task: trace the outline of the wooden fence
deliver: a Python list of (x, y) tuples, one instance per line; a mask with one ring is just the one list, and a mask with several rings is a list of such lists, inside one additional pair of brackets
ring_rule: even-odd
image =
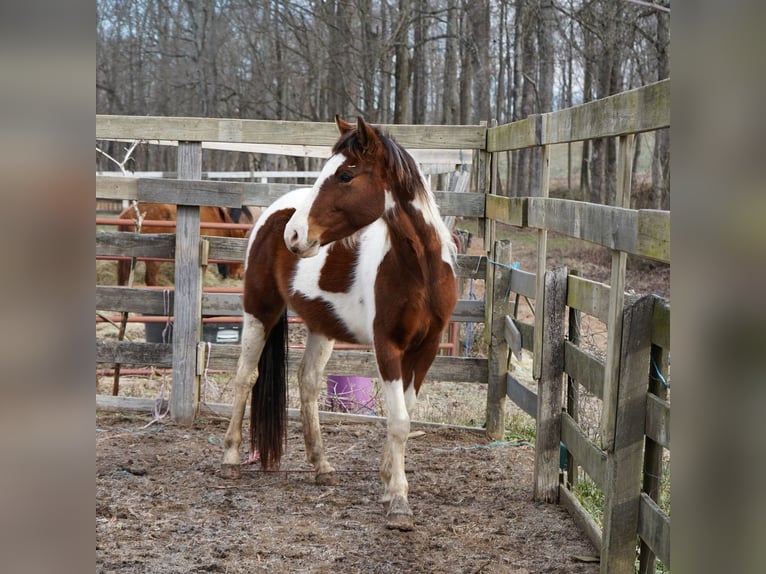
[[(663, 449), (669, 449), (670, 407), (662, 374), (668, 371), (670, 307), (658, 297), (625, 297), (625, 269), (628, 254), (669, 263), (670, 212), (629, 209), (633, 140), (636, 133), (669, 127), (669, 79), (575, 108), (535, 116), (504, 126), (385, 126), (398, 141), (410, 149), (474, 150), (471, 193), (436, 192), (442, 215), (478, 218), (483, 226), (486, 256), (458, 256), (459, 276), (485, 279), (485, 301), (459, 300), (452, 321), (484, 322), (488, 347), (487, 358), (437, 357), (428, 375), (435, 380), (487, 384), (486, 429), (490, 437), (502, 438), (507, 397), (536, 419), (535, 500), (564, 503), (601, 551), (601, 572), (633, 572), (638, 553), (641, 572), (654, 572), (655, 556), (670, 567), (669, 518), (657, 505)], [(201, 142), (328, 146), (337, 138), (334, 124), (197, 118), (97, 117), (96, 139), (178, 141), (178, 180), (96, 176), (97, 198), (178, 204), (177, 236), (103, 232), (96, 236), (97, 256), (126, 255), (175, 259), (175, 289), (171, 292), (97, 285), (96, 309), (163, 315), (170, 301), (175, 320), (173, 344), (97, 341), (98, 363), (129, 363), (173, 367), (172, 417), (190, 422), (198, 408), (200, 376), (205, 367), (234, 370), (238, 353), (237, 346), (201, 343), (201, 316), (241, 314), (239, 295), (203, 293), (201, 267), (208, 259), (242, 259), (245, 240), (199, 236), (199, 206), (266, 206), (291, 187), (283, 184), (202, 181), (201, 176)], [(618, 137), (617, 205), (605, 206), (548, 197), (550, 145), (600, 137)], [(547, 233), (552, 231), (601, 245), (613, 251), (610, 286), (547, 265)], [(493, 194), (499, 153), (533, 147), (541, 147), (542, 184), (534, 197), (510, 198)], [(511, 267), (511, 242), (494, 240), (497, 222), (538, 230), (538, 262), (536, 274)], [(600, 528), (571, 492), (578, 466), (605, 492), (604, 527)], [(606, 361), (599, 361), (577, 344), (576, 315), (587, 314), (607, 324)], [(574, 398), (582, 386), (601, 401), (600, 444), (593, 443), (579, 425)], [(360, 351), (335, 351), (327, 372), (376, 376), (372, 354)], [(519, 343), (533, 354), (535, 390), (521, 384), (508, 370), (509, 348)], [(534, 324), (525, 324), (512, 316), (509, 295), (512, 291), (534, 301), (537, 308)], [(566, 475), (560, 469), (560, 444), (565, 444), (569, 462)], [(300, 361), (300, 353), (291, 353), (291, 369)], [(107, 397), (97, 397), (97, 406), (111, 403)]]

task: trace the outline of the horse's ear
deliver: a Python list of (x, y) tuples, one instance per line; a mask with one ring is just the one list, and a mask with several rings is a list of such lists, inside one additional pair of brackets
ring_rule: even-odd
[(346, 133), (350, 131), (354, 128), (353, 124), (347, 122), (343, 120), (340, 116), (336, 114), (335, 119), (336, 124), (341, 135), (345, 135)]
[(378, 141), (378, 137), (371, 125), (366, 122), (361, 116), (357, 116), (357, 125), (356, 127), (359, 141), (363, 148), (367, 148), (372, 145), (373, 145)]

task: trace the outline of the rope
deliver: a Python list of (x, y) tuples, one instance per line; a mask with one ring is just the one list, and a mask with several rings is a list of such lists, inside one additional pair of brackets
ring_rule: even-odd
[(203, 378), (204, 382), (202, 386), (202, 402), (207, 403), (207, 394), (208, 386), (212, 387), (213, 391), (218, 395), (218, 390), (215, 384), (209, 379), (208, 375), (209, 365), (211, 356), (212, 342), (206, 342), (206, 351), (205, 366), (203, 372)]
[[(465, 339), (464, 346), (465, 356), (469, 356), (472, 349), (473, 338), (474, 332), (475, 323), (471, 322), (465, 323)], [(474, 280), (472, 277), (469, 281), (470, 288), (469, 289), (469, 300), (473, 301), (477, 299), (474, 290)]]
[(171, 327), (170, 310), (170, 289), (163, 289), (163, 305), (164, 313), (166, 317), (166, 324), (162, 332), (162, 339), (163, 343), (168, 343), (168, 332)]
[(153, 418), (145, 425), (140, 429), (144, 429), (150, 426), (156, 422), (159, 422), (169, 414), (170, 410), (170, 406), (169, 401), (164, 414), (162, 411), (162, 405), (165, 400), (166, 386), (166, 380), (164, 375), (163, 380), (160, 390), (160, 393), (153, 406)]
[(659, 366), (658, 366), (654, 357), (652, 357), (652, 365), (656, 376), (661, 382), (665, 389), (669, 389), (669, 384), (661, 372)]

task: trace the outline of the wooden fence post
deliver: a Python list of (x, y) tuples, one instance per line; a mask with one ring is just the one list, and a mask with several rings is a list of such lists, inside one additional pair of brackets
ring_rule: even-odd
[(486, 410), (486, 435), (494, 440), (500, 440), (504, 437), (505, 428), (504, 413), (505, 415), (506, 381), (505, 375), (508, 365), (508, 345), (504, 337), (505, 317), (510, 311), (509, 290), (511, 275), (511, 242), (507, 240), (495, 241), (490, 259), (496, 263), (487, 264), (487, 278), (485, 292), (486, 306), (485, 329), (487, 334), (489, 371)]
[(654, 298), (646, 295), (624, 310), (620, 351), (618, 384), (615, 399), (615, 418), (614, 435), (609, 442), (614, 446), (607, 451), (606, 469), (604, 487), (605, 503), (600, 571), (604, 574), (634, 573), (635, 568), (642, 467), (652, 323)]
[(538, 380), (534, 480), (534, 500), (539, 501), (558, 503), (561, 431), (561, 418), (563, 402), (564, 345), (564, 320), (566, 305), (567, 281), (567, 267), (560, 267), (544, 273), (544, 291), (542, 299), (536, 301), (536, 313), (543, 315), (536, 323), (542, 325), (542, 337), (540, 349), (541, 376)]
[[(612, 254), (610, 289), (610, 300), (607, 327), (607, 354), (605, 364), (605, 372), (603, 404), (600, 429), (603, 450), (613, 450), (611, 440), (615, 433), (616, 407), (615, 395), (617, 387), (621, 333), (624, 304), (625, 279), (627, 252), (613, 249)], [(635, 134), (619, 136), (618, 142), (616, 207), (630, 208), (630, 188), (632, 172), (632, 160)]]
[[(572, 418), (575, 422), (579, 422), (579, 382), (575, 380), (570, 376), (567, 376), (566, 399), (566, 411)], [(581, 334), (581, 314), (580, 310), (570, 307), (568, 314), (568, 340), (574, 345), (579, 345)], [(577, 471), (577, 462), (571, 453), (567, 451), (567, 484), (570, 489), (574, 488), (578, 480)], [(569, 271), (569, 276), (579, 276), (579, 272), (576, 270)]]
[[(540, 310), (544, 289), (544, 277), (547, 267), (547, 244), (548, 230), (540, 227), (537, 231), (537, 274), (536, 307)], [(541, 172), (540, 187), (536, 196), (545, 198), (549, 197), (550, 167), (550, 146), (546, 145), (541, 148)], [(536, 314), (533, 346), (533, 378), (540, 379), (542, 366), (541, 361), (542, 356), (541, 349), (543, 332), (541, 328), (540, 318)], [(540, 122), (545, 122), (545, 116), (541, 116)]]
[[(646, 436), (645, 444), (644, 463), (643, 490), (654, 502), (659, 502), (661, 483), (663, 446)], [(660, 346), (652, 345), (651, 350), (651, 359), (649, 383), (648, 391), (662, 399), (667, 399), (668, 391), (660, 378), (663, 373), (668, 373), (668, 351)], [(655, 574), (655, 555), (647, 543), (641, 540), (639, 558), (639, 574)], [(655, 298), (655, 305), (668, 305)]]
[[(198, 206), (190, 206), (179, 204), (177, 210), (175, 261), (175, 274), (172, 388), (170, 404), (171, 416), (174, 420), (187, 424), (193, 421), (198, 404), (199, 388), (199, 377), (197, 373), (196, 351), (201, 332), (201, 308), (202, 282), (200, 244), (200, 210)], [(178, 179), (201, 179), (201, 167), (202, 149), (201, 142), (188, 142), (180, 141), (178, 147)]]

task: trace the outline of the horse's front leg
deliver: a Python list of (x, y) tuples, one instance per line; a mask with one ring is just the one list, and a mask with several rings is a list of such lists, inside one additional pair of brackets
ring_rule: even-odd
[(414, 390), (410, 384), (406, 394), (403, 389), (403, 383), (401, 379), (390, 381), (383, 381), (383, 386), (387, 410), (387, 435), (380, 472), (384, 490), (382, 499), (386, 515), (386, 526), (393, 529), (406, 530), (412, 530), (414, 526), (411, 510), (407, 501), (408, 489), (408, 484), (405, 473), (405, 455), (406, 445), (410, 430), (410, 418), (409, 411), (412, 407), (414, 402)]
[(322, 385), (324, 368), (331, 355), (334, 341), (319, 334), (311, 332), (307, 336), (305, 352), (298, 371), (298, 377), (301, 405), (301, 418), (307, 459), (315, 468), (315, 479), (318, 484), (328, 485), (337, 484), (335, 470), (326, 457), (323, 446), (318, 411), (318, 400)]
[(239, 450), (241, 443), (241, 430), (248, 396), (256, 379), (258, 363), (265, 344), (265, 330), (263, 324), (245, 311), (243, 319), (242, 343), (238, 366), (234, 381), (234, 400), (232, 414), (224, 439), (224, 453), (221, 468), (222, 475), (227, 478), (240, 478), (240, 457)]

